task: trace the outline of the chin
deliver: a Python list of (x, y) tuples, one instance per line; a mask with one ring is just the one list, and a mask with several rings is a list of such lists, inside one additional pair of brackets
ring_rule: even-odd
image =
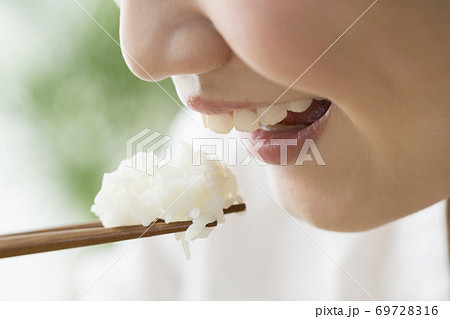
[(296, 181), (290, 182), (272, 174), (271, 183), (272, 191), (277, 201), (284, 209), (288, 213), (293, 217), (301, 219), (318, 228), (331, 231), (344, 232), (356, 232), (365, 231), (377, 227), (390, 221), (386, 215), (378, 214), (380, 208), (375, 207), (366, 196), (362, 196), (358, 188), (336, 188), (338, 193), (332, 194), (325, 192), (313, 191), (313, 189), (326, 189), (326, 185), (322, 187), (319, 185), (308, 191), (303, 183)]
[[(331, 231), (342, 232), (359, 232), (368, 230), (379, 226), (379, 224), (374, 224), (364, 217), (368, 212), (352, 207), (345, 208), (345, 206), (340, 203), (334, 203), (330, 201), (318, 200), (306, 202), (291, 198), (287, 198), (286, 193), (280, 193), (277, 194), (277, 198), (279, 202), (288, 213), (294, 217), (301, 219), (318, 228)], [(356, 214), (354, 213), (356, 209)]]

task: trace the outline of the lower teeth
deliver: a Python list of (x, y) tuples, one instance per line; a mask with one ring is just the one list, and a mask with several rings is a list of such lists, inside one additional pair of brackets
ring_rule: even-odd
[(271, 125), (260, 123), (259, 125), (259, 129), (266, 131), (283, 131), (295, 129), (300, 129), (305, 128), (308, 126), (303, 124), (293, 125), (283, 125), (279, 124)]

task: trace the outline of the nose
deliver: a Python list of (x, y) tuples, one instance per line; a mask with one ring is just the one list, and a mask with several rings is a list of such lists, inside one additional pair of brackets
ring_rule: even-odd
[(123, 56), (128, 66), (133, 73), (140, 78), (149, 81), (160, 80), (172, 75), (202, 73), (212, 70), (227, 62), (231, 54), (230, 48), (208, 19), (194, 3), (194, 1), (184, 0), (122, 0), (120, 5), (121, 9), (120, 20), (120, 37)]

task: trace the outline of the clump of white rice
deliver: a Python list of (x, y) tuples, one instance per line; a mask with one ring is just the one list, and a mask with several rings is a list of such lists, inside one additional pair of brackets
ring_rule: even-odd
[(185, 248), (188, 240), (206, 237), (212, 228), (205, 228), (206, 224), (216, 221), (220, 223), (224, 222), (223, 209), (237, 203), (242, 203), (243, 199), (239, 194), (236, 178), (225, 164), (206, 155), (202, 154), (201, 165), (193, 165), (193, 158), (200, 155), (197, 151), (193, 151), (191, 145), (185, 142), (179, 142), (172, 147), (172, 155), (170, 161), (164, 166), (156, 170), (150, 176), (147, 166), (157, 162), (148, 153), (138, 153), (130, 159), (122, 161), (116, 171), (104, 174), (102, 186), (94, 201), (91, 211), (97, 215), (105, 227), (114, 227), (128, 225), (142, 225), (147, 226), (159, 218), (164, 219), (166, 223), (177, 221), (194, 221), (184, 234), (175, 237), (181, 239)]

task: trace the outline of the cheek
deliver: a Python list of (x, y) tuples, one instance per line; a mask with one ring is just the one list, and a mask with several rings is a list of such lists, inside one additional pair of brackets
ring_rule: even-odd
[[(366, 7), (366, 1), (355, 1), (343, 0), (342, 2), (294, 0), (281, 1), (275, 5), (269, 1), (250, 1), (244, 0), (224, 1), (214, 1), (215, 6), (208, 7), (210, 17), (219, 31), (236, 54), (255, 71), (261, 75), (285, 86), (289, 86), (326, 50)], [(323, 68), (315, 67), (313, 72), (309, 72), (301, 79), (302, 89), (317, 91), (316, 84), (322, 83), (326, 75)], [(328, 72), (332, 71), (329, 65), (325, 68)]]

